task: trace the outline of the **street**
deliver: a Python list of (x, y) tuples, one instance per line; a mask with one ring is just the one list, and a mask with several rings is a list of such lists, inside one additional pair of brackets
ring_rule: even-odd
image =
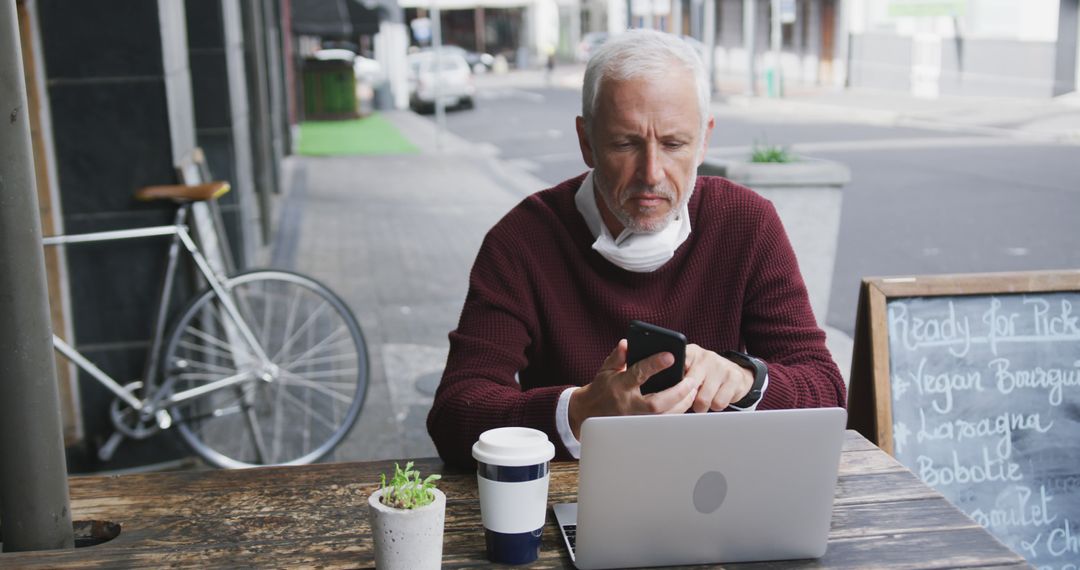
[[(1069, 268), (1080, 265), (1080, 230), (1076, 222), (1080, 209), (1080, 186), (1077, 182), (1080, 146), (946, 129), (925, 129), (865, 124), (839, 116), (817, 117), (801, 113), (780, 114), (713, 101), (716, 124), (710, 143), (711, 151), (746, 154), (755, 142), (789, 146), (801, 154), (840, 161), (850, 167), (853, 181), (844, 190), (844, 202), (827, 324), (852, 335), (859, 284), (863, 277)], [(479, 76), (476, 110), (447, 114), (447, 129), (469, 141), (491, 145), (502, 158), (552, 185), (584, 171), (573, 122), (580, 109), (580, 89), (569, 87), (569, 80), (550, 86), (539, 80), (530, 83), (491, 76)]]
[[(371, 352), (371, 381), (361, 419), (333, 456), (340, 461), (435, 455), (424, 423), (449, 350), (447, 335), (457, 324), (475, 254), (487, 230), (524, 196), (584, 171), (573, 123), (580, 107), (580, 75), (571, 70), (554, 82), (529, 72), (477, 77), (476, 109), (447, 112), (448, 132), (436, 137), (434, 117), (405, 111), (386, 111), (383, 116), (420, 149), (420, 155), (301, 157), (288, 177), (293, 193), (282, 209), (297, 223), (283, 225), (282, 240), (295, 239), (293, 268), (320, 278), (343, 296), (360, 321)], [(967, 130), (911, 127), (853, 120), (840, 111), (826, 114), (762, 107), (733, 98), (728, 103), (718, 98), (712, 107), (717, 121), (709, 152), (724, 155), (747, 153), (754, 140), (791, 146), (796, 153), (842, 161), (852, 169), (853, 180), (845, 189), (838, 248), (826, 325), (850, 336), (853, 332), (859, 282), (865, 276), (1023, 270), (1076, 267), (1080, 262), (1075, 224), (1079, 188), (1073, 183), (1080, 146)]]

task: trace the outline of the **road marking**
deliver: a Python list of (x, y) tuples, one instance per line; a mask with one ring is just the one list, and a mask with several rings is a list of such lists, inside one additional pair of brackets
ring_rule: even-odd
[[(790, 145), (789, 149), (793, 152), (802, 154), (834, 152), (873, 152), (887, 150), (919, 150), (949, 148), (979, 148), (1033, 146), (1058, 146), (1049, 143), (1006, 138), (974, 137), (930, 137), (926, 138), (878, 139), (800, 143)], [(716, 155), (733, 154), (743, 154), (751, 152), (752, 146), (739, 146), (710, 147), (707, 153)]]
[(511, 165), (531, 173), (539, 172), (541, 169), (540, 165), (533, 161), (528, 159), (510, 159), (505, 161), (506, 162)]
[(541, 155), (534, 155), (530, 157), (532, 161), (544, 163), (572, 161), (580, 160), (581, 156), (580, 152), (566, 152), (564, 153), (553, 153)]
[(498, 88), (496, 89), (481, 89), (475, 94), (478, 98), (486, 100), (509, 99), (522, 99), (534, 103), (542, 104), (546, 101), (546, 97), (541, 94), (514, 88)]

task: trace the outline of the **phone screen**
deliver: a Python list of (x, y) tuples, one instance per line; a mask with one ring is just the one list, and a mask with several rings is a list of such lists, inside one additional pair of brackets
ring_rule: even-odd
[(628, 357), (627, 362), (629, 366), (654, 354), (665, 352), (671, 352), (675, 359), (674, 364), (649, 378), (641, 387), (642, 394), (659, 392), (675, 385), (682, 380), (685, 366), (685, 348), (687, 342), (685, 336), (681, 333), (651, 324), (635, 320), (630, 323), (628, 334)]

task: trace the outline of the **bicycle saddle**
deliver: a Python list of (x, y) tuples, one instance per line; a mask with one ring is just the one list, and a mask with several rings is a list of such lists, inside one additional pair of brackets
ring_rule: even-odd
[(144, 201), (169, 199), (178, 202), (201, 201), (219, 198), (231, 189), (229, 182), (215, 181), (202, 184), (194, 185), (175, 184), (171, 185), (159, 185), (144, 187), (135, 192), (136, 199)]

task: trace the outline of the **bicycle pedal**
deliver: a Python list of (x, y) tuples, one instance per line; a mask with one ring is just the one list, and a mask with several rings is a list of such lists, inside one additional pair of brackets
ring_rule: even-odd
[(172, 419), (170, 414), (166, 410), (162, 409), (163, 410), (158, 410), (155, 414), (155, 419), (156, 417), (158, 427), (163, 430), (169, 429), (172, 424)]
[(110, 437), (99, 449), (97, 454), (99, 459), (104, 462), (110, 461), (118, 447), (125, 437), (122, 433), (116, 430)]

